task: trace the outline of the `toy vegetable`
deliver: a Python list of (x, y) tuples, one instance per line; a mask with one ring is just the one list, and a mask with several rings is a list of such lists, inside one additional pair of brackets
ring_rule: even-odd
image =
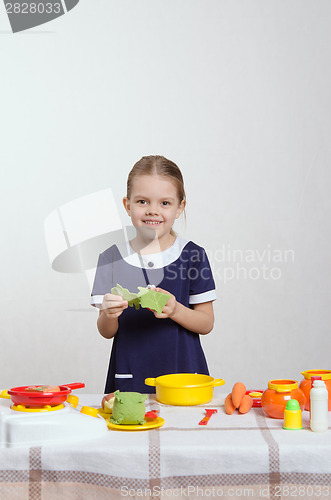
[(161, 314), (163, 308), (166, 304), (170, 297), (170, 295), (163, 292), (158, 292), (150, 285), (146, 288), (142, 287), (138, 287), (139, 291), (138, 293), (132, 293), (127, 289), (122, 287), (122, 286), (118, 284), (110, 290), (112, 294), (121, 296), (123, 299), (128, 301), (128, 305), (131, 307), (135, 306), (136, 310), (140, 307), (147, 308), (155, 311)]
[(118, 389), (114, 394), (115, 398), (112, 410), (112, 415), (110, 418), (111, 423), (119, 425), (136, 425), (138, 424), (143, 425), (145, 422), (145, 401), (148, 396), (135, 392), (120, 392)]
[(253, 404), (253, 400), (250, 396), (245, 394), (246, 392), (246, 388), (244, 384), (238, 381), (233, 387), (232, 392), (226, 397), (224, 405), (225, 412), (229, 415), (233, 414), (236, 408), (240, 412), (238, 413), (244, 414), (248, 412), (251, 408)]
[(248, 395), (244, 395), (240, 403), (239, 408), (239, 413), (243, 414), (248, 412), (252, 407), (253, 403), (253, 399)]
[(110, 394), (105, 395), (102, 400), (102, 404), (101, 405), (105, 413), (112, 413), (113, 404), (115, 399), (114, 393), (110, 393)]
[(235, 407), (235, 408), (239, 408), (241, 401), (246, 392), (246, 388), (244, 384), (240, 382), (238, 382), (234, 384), (232, 391), (232, 400)]
[(225, 410), (226, 413), (230, 415), (234, 412), (236, 408), (233, 403), (232, 398), (232, 393), (228, 394), (225, 400), (224, 406)]
[(60, 391), (60, 387), (58, 386), (46, 385), (43, 385), (39, 386), (29, 386), (25, 388), (25, 391), (28, 392), (58, 392)]

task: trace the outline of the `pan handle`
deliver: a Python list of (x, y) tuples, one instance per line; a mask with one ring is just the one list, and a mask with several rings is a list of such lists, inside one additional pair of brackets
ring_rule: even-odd
[(83, 383), (70, 383), (68, 384), (62, 384), (60, 385), (70, 388), (68, 389), (76, 390), (74, 389), (84, 388), (85, 386), (85, 384)]
[(225, 384), (225, 380), (223, 379), (215, 379), (212, 384), (213, 387), (220, 386)]
[(0, 398), (9, 399), (10, 399), (10, 395), (8, 394), (7, 390), (3, 390), (0, 394)]

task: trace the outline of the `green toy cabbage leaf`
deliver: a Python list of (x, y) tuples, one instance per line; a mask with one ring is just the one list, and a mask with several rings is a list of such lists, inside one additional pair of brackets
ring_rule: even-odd
[(110, 290), (112, 294), (122, 296), (123, 300), (128, 301), (128, 305), (131, 307), (135, 306), (136, 310), (140, 309), (139, 308), (140, 302), (138, 296), (139, 295), (135, 293), (131, 293), (128, 289), (122, 287), (122, 286), (118, 284)]
[(138, 287), (139, 291), (138, 295), (140, 300), (141, 307), (148, 308), (154, 310), (160, 314), (161, 314), (163, 309), (171, 295), (160, 292), (154, 291), (156, 290), (140, 287)]
[(153, 289), (141, 287), (138, 287), (140, 293), (132, 293), (127, 289), (122, 287), (122, 286), (118, 284), (110, 290), (112, 294), (121, 296), (124, 300), (128, 301), (128, 305), (131, 307), (135, 306), (136, 309), (139, 309), (139, 305), (144, 308), (148, 308), (154, 310), (160, 314), (162, 313), (162, 310), (165, 305), (170, 297), (170, 295), (162, 292), (158, 292)]

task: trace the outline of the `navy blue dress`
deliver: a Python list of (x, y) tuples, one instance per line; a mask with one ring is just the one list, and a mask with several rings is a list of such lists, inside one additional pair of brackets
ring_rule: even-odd
[[(192, 373), (209, 374), (206, 360), (200, 342), (200, 335), (187, 330), (169, 318), (157, 319), (152, 312), (143, 308), (128, 307), (119, 318), (119, 327), (113, 341), (109, 367), (105, 389), (105, 393), (113, 392), (118, 389), (122, 391), (134, 391), (144, 393), (154, 393), (156, 388), (145, 385), (145, 378), (174, 373)], [(156, 254), (140, 256), (132, 251), (131, 247), (119, 248), (114, 244), (99, 256), (91, 300), (92, 305), (101, 306), (104, 294), (111, 292), (111, 288), (118, 283), (132, 292), (138, 292), (137, 286), (154, 285), (172, 293), (181, 304), (189, 308), (194, 304), (212, 301), (216, 298), (215, 285), (210, 266), (205, 250), (191, 241), (190, 242), (178, 237), (171, 248)]]

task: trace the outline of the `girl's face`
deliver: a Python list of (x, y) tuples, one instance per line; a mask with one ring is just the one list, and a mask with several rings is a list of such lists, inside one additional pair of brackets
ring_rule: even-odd
[(175, 184), (160, 175), (142, 175), (135, 178), (132, 187), (130, 199), (124, 197), (123, 201), (125, 208), (132, 221), (135, 228), (147, 228), (152, 229), (155, 237), (165, 239), (170, 235), (170, 231), (175, 221), (181, 214), (185, 206), (185, 201), (179, 201), (177, 191)]

